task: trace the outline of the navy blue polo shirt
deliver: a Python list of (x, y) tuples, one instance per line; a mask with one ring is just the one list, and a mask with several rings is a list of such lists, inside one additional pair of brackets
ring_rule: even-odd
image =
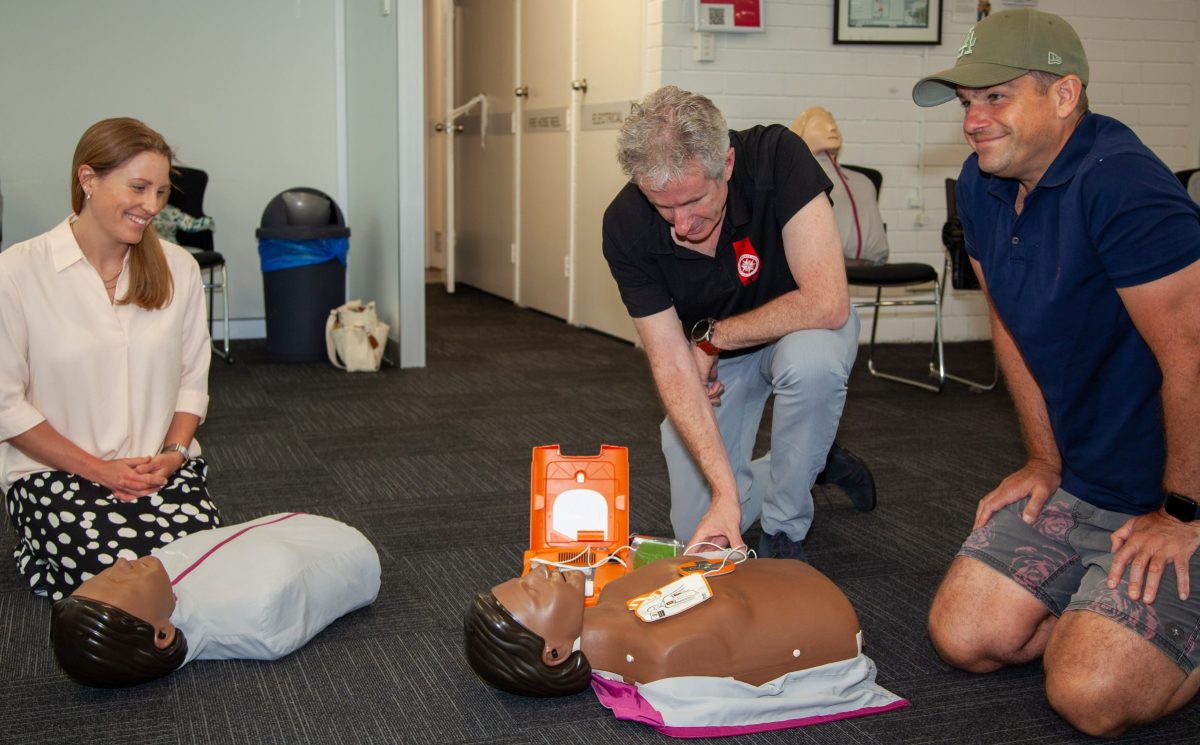
[(1117, 289), (1141, 285), (1174, 273), (1200, 259), (1200, 211), (1171, 171), (1124, 125), (1109, 117), (1088, 113), (1032, 192), (1027, 195), (1020, 216), (1013, 209), (1019, 182), (982, 173), (974, 153), (965, 161), (958, 184), (958, 206), (970, 255), (981, 263), (990, 295), (1043, 394), (1063, 465), (1062, 488), (1095, 506), (1128, 514), (1144, 514), (1161, 505), (1165, 454), (1160, 368), (1117, 294)]
[[(747, 312), (797, 287), (783, 250), (782, 228), (803, 206), (833, 186), (802, 140), (781, 124), (730, 132), (730, 142), (735, 151), (734, 169), (730, 179), (726, 211), (716, 253), (712, 258), (674, 243), (669, 222), (665, 221), (633, 182), (625, 185), (607, 209), (603, 221), (603, 252), (630, 315), (635, 318), (650, 316), (673, 306), (687, 331), (699, 320), (710, 317), (720, 319)], [(722, 355), (745, 354), (749, 349)]]

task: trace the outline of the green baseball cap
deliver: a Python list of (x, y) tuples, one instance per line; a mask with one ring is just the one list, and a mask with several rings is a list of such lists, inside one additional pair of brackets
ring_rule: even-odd
[(954, 99), (957, 87), (984, 88), (1008, 82), (1030, 71), (1042, 71), (1062, 76), (1073, 73), (1080, 78), (1084, 86), (1088, 85), (1089, 66), (1081, 41), (1073, 28), (1058, 15), (1022, 7), (990, 15), (972, 27), (957, 52), (957, 59), (953, 68), (925, 77), (914, 86), (912, 96), (915, 103), (923, 107), (935, 106)]

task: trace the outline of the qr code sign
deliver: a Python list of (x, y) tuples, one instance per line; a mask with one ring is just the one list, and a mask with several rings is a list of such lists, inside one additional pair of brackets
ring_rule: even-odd
[(735, 4), (731, 2), (712, 3), (708, 2), (698, 2), (697, 7), (696, 24), (697, 30), (720, 31), (730, 31), (735, 30)]
[[(762, 0), (691, 0), (695, 9), (694, 22), (695, 30), (713, 32), (763, 32)], [(905, 0), (910, 3), (918, 0)]]

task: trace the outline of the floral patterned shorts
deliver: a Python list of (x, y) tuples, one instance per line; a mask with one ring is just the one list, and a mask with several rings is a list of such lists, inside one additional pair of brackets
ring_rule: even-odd
[(1095, 507), (1060, 489), (1049, 499), (1033, 525), (1026, 525), (1019, 517), (1028, 500), (1018, 501), (997, 512), (987, 524), (969, 535), (958, 554), (976, 559), (1004, 573), (1035, 596), (1057, 617), (1070, 610), (1088, 610), (1122, 624), (1155, 645), (1188, 675), (1200, 664), (1200, 551), (1191, 557), (1190, 576), (1194, 585), (1187, 601), (1179, 600), (1173, 565), (1165, 569), (1153, 605), (1128, 598), (1128, 573), (1116, 590), (1107, 588), (1106, 578), (1112, 563), (1110, 535), (1132, 516)]

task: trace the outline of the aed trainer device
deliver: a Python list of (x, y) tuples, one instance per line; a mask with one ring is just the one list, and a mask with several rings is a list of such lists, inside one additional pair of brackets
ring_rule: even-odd
[(629, 521), (628, 456), (626, 447), (602, 445), (599, 454), (590, 456), (571, 456), (562, 454), (558, 445), (546, 445), (533, 448), (531, 470), (530, 515), (530, 546), (524, 555), (523, 575), (528, 573), (536, 563), (546, 563), (567, 571), (585, 571), (585, 606), (595, 605), (603, 585), (629, 571), (613, 557), (626, 548)]

